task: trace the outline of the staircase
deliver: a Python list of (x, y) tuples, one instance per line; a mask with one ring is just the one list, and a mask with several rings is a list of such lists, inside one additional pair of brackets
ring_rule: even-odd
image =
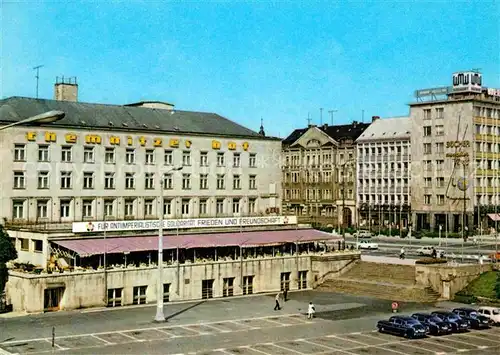
[(415, 267), (410, 265), (383, 264), (359, 261), (354, 266), (344, 273), (341, 277), (328, 279), (317, 288), (318, 291), (325, 291), (351, 294), (395, 301), (414, 302), (431, 303), (437, 301), (440, 295), (430, 288), (419, 287), (415, 285)]

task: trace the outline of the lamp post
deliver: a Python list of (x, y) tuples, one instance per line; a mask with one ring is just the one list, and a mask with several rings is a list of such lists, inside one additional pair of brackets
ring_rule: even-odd
[(347, 161), (341, 165), (343, 174), (342, 175), (342, 214), (341, 212), (342, 220), (342, 232), (344, 247), (345, 249), (345, 215), (344, 217), (345, 209), (345, 182), (346, 168), (353, 163), (353, 160), (349, 160)]
[[(154, 319), (157, 322), (163, 322), (166, 320), (164, 315), (163, 288), (163, 281), (162, 277), (163, 271), (163, 238), (164, 202), (164, 186), (163, 173), (160, 177), (160, 194), (159, 198), (160, 206), (159, 222), (158, 235), (158, 262), (157, 269), (158, 267), (157, 290), (157, 308), (156, 315)], [(167, 173), (174, 171), (180, 171), (184, 167), (176, 167), (171, 169), (166, 172)]]
[(0, 131), (7, 129), (12, 127), (29, 123), (52, 123), (56, 121), (60, 120), (65, 117), (65, 112), (61, 111), (49, 111), (38, 115), (32, 116), (22, 120), (0, 127)]

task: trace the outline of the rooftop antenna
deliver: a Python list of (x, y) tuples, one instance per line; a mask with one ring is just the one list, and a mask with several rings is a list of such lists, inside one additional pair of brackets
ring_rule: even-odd
[(307, 117), (308, 127), (309, 127), (311, 123), (310, 113), (308, 113), (308, 119)]
[(36, 98), (38, 98), (39, 79), (39, 69), (45, 65), (38, 65), (33, 68), (33, 70), (36, 70), (36, 77), (35, 75), (36, 81)]
[(362, 123), (364, 123), (364, 114), (365, 110), (362, 110)]
[(330, 114), (331, 120), (331, 124), (333, 127), (334, 123), (333, 114), (339, 111), (335, 109), (336, 110), (330, 110), (328, 111)]
[(322, 118), (323, 108), (320, 108), (320, 127), (322, 124)]

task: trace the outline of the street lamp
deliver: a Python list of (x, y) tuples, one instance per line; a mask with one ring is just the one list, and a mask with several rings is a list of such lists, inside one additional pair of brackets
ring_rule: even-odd
[(345, 187), (346, 169), (348, 166), (352, 166), (355, 161), (353, 160), (349, 160), (342, 164), (341, 163), (342, 171), (342, 214), (341, 212), (342, 220), (342, 233), (343, 237), (344, 247), (345, 249), (345, 215), (344, 217), (345, 209)]
[(158, 265), (157, 294), (157, 310), (156, 315), (154, 320), (157, 322), (163, 322), (166, 320), (164, 314), (163, 307), (164, 309), (163, 294), (163, 282), (162, 278), (163, 270), (163, 236), (164, 198), (164, 184), (163, 175), (170, 172), (175, 171), (179, 171), (183, 169), (182, 165), (181, 167), (175, 167), (169, 170), (160, 176), (160, 194), (159, 198), (160, 202), (160, 212), (158, 234)]
[(0, 130), (4, 130), (14, 126), (21, 125), (29, 123), (52, 123), (60, 120), (65, 117), (65, 112), (56, 110), (54, 111), (49, 111), (38, 115), (32, 116), (27, 118), (7, 125), (0, 127)]

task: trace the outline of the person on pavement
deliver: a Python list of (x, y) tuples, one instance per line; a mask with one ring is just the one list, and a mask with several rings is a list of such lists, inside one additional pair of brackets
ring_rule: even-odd
[(312, 319), (314, 316), (315, 311), (315, 307), (313, 303), (311, 301), (308, 306), (308, 319)]
[(433, 246), (432, 249), (432, 256), (433, 258), (437, 258), (437, 252), (435, 248)]
[(280, 302), (281, 296), (279, 291), (275, 298), (275, 305), (274, 310), (277, 311), (275, 310), (279, 310), (281, 309), (280, 304)]
[(404, 259), (405, 255), (405, 252), (404, 247), (402, 247), (400, 253), (400, 259)]

